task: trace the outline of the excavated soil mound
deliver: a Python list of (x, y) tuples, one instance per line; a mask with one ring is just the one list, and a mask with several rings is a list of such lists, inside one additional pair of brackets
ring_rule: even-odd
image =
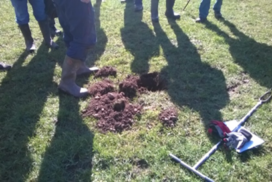
[(112, 81), (106, 79), (104, 80), (103, 80), (94, 84), (90, 85), (89, 84), (88, 91), (89, 93), (94, 96), (98, 94), (101, 95), (103, 95), (109, 92), (113, 92), (114, 90), (114, 86)]
[(104, 66), (106, 67), (103, 67), (96, 72), (94, 76), (94, 78), (101, 77), (114, 76), (116, 77), (117, 72), (115, 68), (108, 66)]
[(178, 114), (176, 109), (174, 108), (169, 108), (164, 110), (159, 114), (159, 118), (163, 125), (169, 127), (174, 127), (176, 122), (178, 118), (177, 119)]
[(142, 106), (137, 104), (132, 105), (134, 104), (129, 103), (129, 100), (125, 96), (123, 93), (109, 92), (109, 93), (102, 95), (97, 95), (93, 98), (91, 100), (86, 110), (84, 111), (83, 116), (84, 117), (88, 116), (92, 116), (98, 119), (96, 126), (98, 128), (103, 132), (111, 131), (112, 132), (121, 132), (124, 130), (130, 129), (134, 121), (133, 119), (134, 115), (139, 114), (142, 108)]
[(144, 93), (148, 90), (149, 91), (156, 91), (166, 89), (166, 81), (163, 79), (161, 77), (158, 72), (155, 72), (151, 73), (143, 74), (139, 77), (140, 76), (133, 76), (129, 75), (124, 81), (119, 84), (119, 90), (120, 92), (124, 92), (126, 96), (131, 98), (135, 96), (136, 96), (137, 91), (140, 93)]

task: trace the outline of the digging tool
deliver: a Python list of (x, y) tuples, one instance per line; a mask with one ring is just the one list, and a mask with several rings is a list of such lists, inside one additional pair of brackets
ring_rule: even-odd
[(190, 2), (192, 0), (188, 0), (182, 11), (184, 11)]
[[(169, 156), (173, 159), (178, 162), (183, 166), (192, 172), (196, 174), (200, 177), (206, 181), (208, 181), (212, 182), (214, 181), (210, 178), (199, 172), (197, 169), (216, 151), (223, 141), (223, 139), (222, 139), (215, 145), (192, 167), (184, 162), (180, 159), (174, 155), (170, 153)], [(272, 95), (271, 88), (270, 90), (260, 97), (258, 102), (242, 119), (238, 122), (237, 123), (234, 119), (233, 121), (235, 121), (230, 123), (232, 124), (231, 131), (235, 132), (239, 130), (240, 129), (242, 124), (248, 119), (259, 106), (269, 101)], [(263, 142), (261, 141), (259, 141), (258, 145)], [(236, 123), (235, 127), (234, 125), (233, 127), (233, 123)], [(253, 146), (249, 147), (252, 148), (252, 147)]]

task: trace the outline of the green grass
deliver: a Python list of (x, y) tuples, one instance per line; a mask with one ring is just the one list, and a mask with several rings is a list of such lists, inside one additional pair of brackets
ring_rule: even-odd
[[(100, 4), (93, 1), (96, 13), (96, 24), (98, 39), (97, 47), (89, 53), (87, 64), (100, 66), (114, 66), (118, 71), (116, 78), (110, 78), (116, 84), (130, 74), (158, 71), (167, 79), (169, 88), (165, 91), (145, 94), (133, 100), (136, 102), (143, 102), (145, 106), (141, 116), (135, 118), (137, 122), (133, 125), (132, 129), (119, 134), (113, 133), (102, 134), (95, 127), (95, 118), (81, 118), (81, 111), (87, 106), (89, 99), (78, 99), (58, 93), (57, 86), (60, 80), (62, 62), (65, 54), (65, 47), (61, 37), (53, 39), (62, 47), (56, 51), (48, 50), (42, 42), (39, 26), (30, 12), (30, 26), (38, 49), (34, 55), (24, 54), (24, 41), (14, 19), (13, 8), (9, 0), (1, 0), (0, 38), (0, 51), (1, 61), (13, 65), (12, 71), (0, 73), (0, 181), (9, 182), (61, 181), (65, 182), (94, 181), (200, 181), (198, 177), (176, 163), (170, 160), (169, 152), (173, 153), (192, 166), (218, 141), (208, 137), (205, 127), (213, 119), (224, 121), (242, 118), (257, 102), (259, 97), (272, 86), (272, 4), (265, 0), (224, 1), (222, 13), (226, 20), (219, 21), (214, 18), (211, 9), (208, 24), (197, 24), (192, 20), (197, 17), (199, 1), (192, 1), (184, 12), (181, 11), (186, 1), (176, 1), (175, 10), (181, 13), (181, 19), (177, 21), (167, 21), (164, 15), (166, 1), (161, 1), (159, 6), (160, 24), (152, 24), (150, 16), (150, 1), (144, 1), (144, 13), (134, 13), (132, 1), (122, 5), (118, 0), (107, 0)], [(203, 173), (216, 181), (272, 181), (271, 169), (272, 165), (272, 101), (257, 110), (244, 125), (266, 141), (261, 147), (239, 154), (233, 151), (227, 152), (221, 149), (211, 156), (209, 160), (198, 169)], [(158, 118), (160, 111), (174, 105), (178, 110), (178, 121), (175, 128), (164, 128)], [(100, 81), (90, 77), (78, 78), (78, 84), (84, 86)]]

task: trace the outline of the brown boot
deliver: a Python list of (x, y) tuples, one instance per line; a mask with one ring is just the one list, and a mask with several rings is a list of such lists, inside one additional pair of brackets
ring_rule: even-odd
[(19, 27), (22, 33), (25, 40), (26, 50), (26, 51), (30, 52), (34, 52), (36, 49), (33, 38), (32, 37), (30, 29), (28, 24), (22, 24), (24, 25), (19, 25)]
[(66, 56), (64, 61), (63, 63), (61, 80), (59, 85), (59, 89), (75, 97), (84, 97), (88, 95), (88, 90), (84, 88), (79, 87), (75, 82), (76, 79), (76, 75), (79, 68), (82, 63), (82, 61), (71, 58), (68, 56)]

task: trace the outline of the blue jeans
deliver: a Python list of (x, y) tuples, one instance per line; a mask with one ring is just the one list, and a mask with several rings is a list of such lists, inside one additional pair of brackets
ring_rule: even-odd
[[(209, 12), (211, 0), (202, 0), (199, 8), (199, 17), (203, 19), (204, 17), (204, 19), (207, 18)], [(214, 3), (213, 9), (214, 11), (220, 13), (221, 9), (222, 3), (223, 0), (216, 0), (215, 5)]]
[(134, 4), (137, 6), (142, 6), (142, 0), (134, 0)]
[(85, 61), (87, 54), (88, 49), (94, 45), (95, 45), (97, 40), (95, 26), (95, 19), (94, 10), (91, 2), (87, 3), (84, 3), (79, 0), (54, 0), (60, 23), (63, 29), (64, 37), (64, 41), (68, 49), (66, 53), (69, 57), (80, 60)]
[[(21, 25), (30, 23), (29, 22), (29, 15), (27, 5), (28, 0), (11, 0), (11, 2), (13, 6), (15, 11), (16, 19), (17, 24)], [(29, 2), (31, 5), (33, 9), (33, 13), (35, 18), (38, 22), (42, 21), (46, 19), (45, 9), (44, 0), (29, 0)]]

